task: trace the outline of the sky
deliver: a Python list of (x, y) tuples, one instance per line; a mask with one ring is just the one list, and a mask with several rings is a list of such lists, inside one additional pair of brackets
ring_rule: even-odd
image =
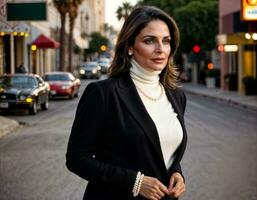
[(123, 21), (118, 21), (117, 17), (116, 16), (116, 10), (117, 10), (119, 6), (121, 6), (123, 2), (129, 2), (130, 4), (134, 6), (137, 2), (139, 0), (105, 0), (105, 22), (112, 26), (117, 30), (119, 30), (121, 27), (123, 23)]

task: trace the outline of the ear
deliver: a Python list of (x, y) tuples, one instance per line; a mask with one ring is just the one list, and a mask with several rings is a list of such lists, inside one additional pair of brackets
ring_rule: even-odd
[(131, 56), (133, 55), (133, 51), (132, 47), (129, 47), (128, 50), (128, 55)]

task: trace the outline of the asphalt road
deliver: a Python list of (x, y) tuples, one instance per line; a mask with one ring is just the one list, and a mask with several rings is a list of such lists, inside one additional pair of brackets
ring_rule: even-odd
[[(257, 149), (257, 113), (210, 99), (193, 95), (188, 95), (188, 103), (185, 117), (189, 137), (187, 150), (182, 163), (184, 173), (186, 178), (187, 192), (181, 199), (186, 200), (257, 200), (257, 159), (256, 155)], [(59, 99), (50, 102), (48, 111), (41, 111), (35, 116), (30, 116), (23, 113), (13, 113), (3, 114), (7, 117), (18, 120), (24, 124), (24, 126), (0, 140), (0, 200), (81, 200), (85, 188), (86, 182), (68, 171), (65, 166), (65, 154), (70, 130), (74, 117), (76, 107), (79, 99), (72, 100)], [(85, 86), (88, 82), (83, 82), (82, 91)]]
[(187, 192), (183, 199), (189, 200), (257, 200), (257, 112), (246, 110), (240, 107), (229, 105), (223, 102), (218, 102), (202, 97), (188, 95), (188, 102), (185, 116), (189, 138), (187, 150), (182, 163), (186, 178)]

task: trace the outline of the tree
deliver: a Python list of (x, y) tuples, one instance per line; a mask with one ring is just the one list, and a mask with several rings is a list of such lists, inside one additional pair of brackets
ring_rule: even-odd
[(112, 27), (114, 26), (107, 24), (109, 23), (104, 23), (102, 28), (105, 35), (112, 34), (117, 34), (117, 31)]
[(121, 5), (123, 6), (119, 6), (116, 12), (118, 20), (124, 19), (125, 20), (133, 9), (133, 5), (132, 7), (131, 4), (127, 2), (125, 2)]
[(211, 50), (216, 46), (215, 37), (218, 32), (218, 2), (213, 1), (202, 3), (198, 1), (192, 1), (186, 5), (176, 9), (174, 12), (174, 17), (178, 24), (180, 28), (181, 36), (181, 50), (184, 52), (188, 52), (192, 51), (192, 47), (195, 45), (200, 45), (203, 50), (207, 51)]
[(191, 51), (193, 46), (197, 43), (205, 50), (209, 50), (215, 47), (215, 37), (218, 32), (218, 0), (179, 0), (181, 1), (174, 0), (161, 0), (157, 1), (153, 0), (143, 0), (138, 3), (144, 5), (152, 5), (158, 7), (166, 12), (176, 20), (180, 29), (181, 38), (180, 45), (180, 51), (187, 52)]
[(90, 34), (91, 39), (89, 45), (89, 52), (94, 53), (104, 53), (101, 50), (101, 46), (103, 45), (108, 46), (108, 39), (100, 34), (99, 32), (94, 32)]
[(60, 62), (59, 69), (62, 71), (66, 71), (65, 58), (66, 47), (65, 32), (66, 14), (68, 13), (69, 9), (69, 1), (67, 0), (53, 0), (53, 2), (60, 15), (61, 21), (60, 39), (60, 53), (59, 57)]
[(68, 71), (72, 72), (72, 68), (73, 50), (73, 32), (75, 20), (78, 14), (78, 8), (79, 6), (82, 2), (82, 0), (72, 0), (71, 2), (70, 0), (69, 12), (68, 10), (69, 18), (69, 32), (68, 49)]
[(166, 12), (172, 16), (173, 16), (174, 12), (175, 9), (185, 5), (191, 1), (193, 0), (178, 0), (180, 1), (174, 0), (158, 0), (160, 1), (152, 0), (142, 0), (137, 4), (142, 5), (150, 5), (155, 6), (161, 9)]

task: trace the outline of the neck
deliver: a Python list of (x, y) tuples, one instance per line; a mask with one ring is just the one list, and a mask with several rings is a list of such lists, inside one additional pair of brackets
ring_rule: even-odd
[(132, 66), (130, 70), (130, 74), (133, 80), (136, 80), (134, 81), (146, 84), (152, 84), (154, 85), (159, 84), (159, 73), (160, 75), (161, 71), (151, 71), (146, 69), (141, 66), (133, 59), (131, 59), (131, 62)]

